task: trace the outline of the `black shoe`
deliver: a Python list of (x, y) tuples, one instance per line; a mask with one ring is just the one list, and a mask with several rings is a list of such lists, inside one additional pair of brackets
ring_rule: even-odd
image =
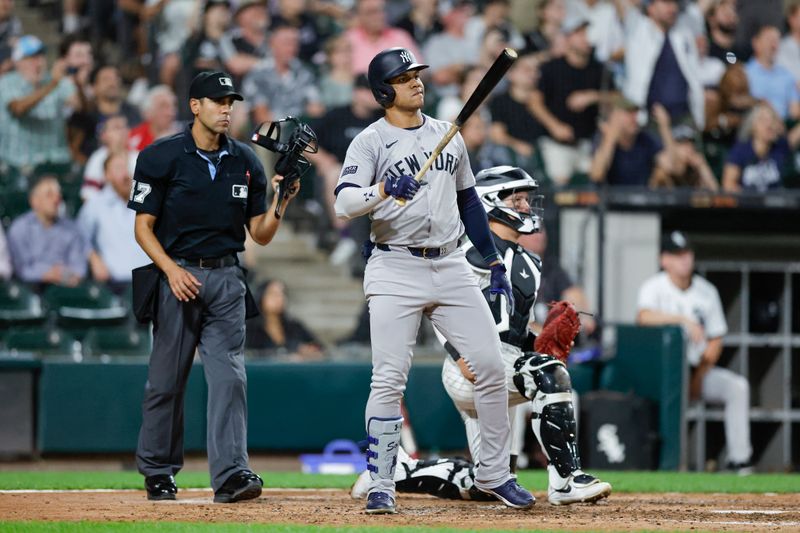
[(256, 498), (261, 495), (263, 484), (263, 480), (257, 475), (249, 470), (242, 470), (230, 476), (220, 488), (215, 493), (214, 498), (214, 502), (219, 503), (229, 503)]
[(161, 474), (159, 475), (149, 476), (145, 478), (145, 485), (148, 500), (160, 501), (163, 500), (176, 500), (177, 486), (172, 475)]

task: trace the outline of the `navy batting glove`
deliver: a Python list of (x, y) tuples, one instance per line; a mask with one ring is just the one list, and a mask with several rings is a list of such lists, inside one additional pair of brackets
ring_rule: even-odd
[(411, 176), (407, 175), (402, 175), (398, 177), (390, 177), (385, 180), (384, 185), (384, 193), (397, 199), (411, 200), (420, 188), (420, 183)]
[(514, 306), (514, 300), (512, 288), (506, 275), (506, 267), (501, 263), (499, 263), (490, 267), (491, 274), (490, 289), (490, 302), (494, 302), (499, 294), (505, 295), (507, 299), (506, 307), (509, 314), (510, 315)]

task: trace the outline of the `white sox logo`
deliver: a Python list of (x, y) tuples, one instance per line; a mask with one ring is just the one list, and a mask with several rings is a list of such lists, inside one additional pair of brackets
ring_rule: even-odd
[(411, 63), (413, 62), (413, 58), (411, 56), (410, 52), (406, 51), (401, 51), (400, 56), (404, 63)]
[(219, 80), (220, 85), (224, 86), (233, 87), (232, 81), (230, 78), (226, 77), (220, 77)]
[(613, 424), (604, 424), (598, 429), (597, 436), (598, 441), (597, 450), (605, 454), (609, 463), (620, 463), (624, 462), (626, 457), (625, 452), (626, 446), (619, 439), (617, 426)]

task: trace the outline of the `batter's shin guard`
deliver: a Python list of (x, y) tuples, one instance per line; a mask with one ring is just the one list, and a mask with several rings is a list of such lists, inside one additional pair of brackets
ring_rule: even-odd
[(571, 473), (580, 468), (580, 462), (577, 446), (577, 431), (572, 402), (572, 392), (557, 392), (543, 395), (540, 391), (533, 400), (533, 415), (532, 422), (533, 430), (550, 464), (562, 479), (568, 479)]
[(399, 447), (400, 435), (403, 421), (403, 417), (387, 418), (372, 417), (368, 422), (367, 428), (368, 434), (367, 467), (373, 480), (379, 479), (392, 481), (394, 477)]

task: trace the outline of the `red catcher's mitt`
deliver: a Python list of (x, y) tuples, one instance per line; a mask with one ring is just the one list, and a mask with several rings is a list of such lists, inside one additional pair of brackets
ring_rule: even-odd
[(581, 324), (574, 305), (566, 301), (559, 301), (549, 303), (550, 308), (541, 332), (535, 339), (534, 348), (536, 352), (553, 356), (565, 363), (568, 356), (574, 340), (580, 330)]

